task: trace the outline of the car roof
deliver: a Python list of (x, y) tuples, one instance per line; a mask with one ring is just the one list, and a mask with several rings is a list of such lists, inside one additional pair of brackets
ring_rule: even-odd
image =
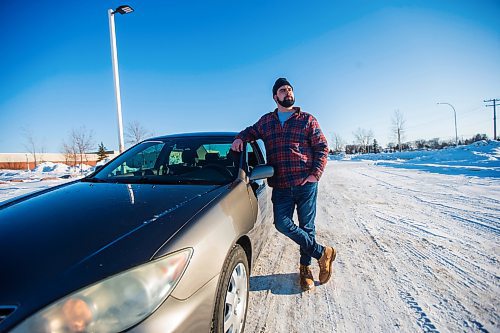
[(166, 139), (170, 138), (185, 137), (230, 137), (234, 138), (238, 133), (239, 132), (191, 132), (187, 133), (182, 133), (166, 135), (149, 138), (145, 141)]

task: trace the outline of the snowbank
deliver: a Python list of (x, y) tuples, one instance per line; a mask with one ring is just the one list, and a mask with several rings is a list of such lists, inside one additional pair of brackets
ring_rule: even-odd
[(369, 161), (374, 161), (376, 165), (380, 165), (401, 168), (416, 169), (430, 172), (434, 172), (448, 174), (458, 174), (471, 176), (500, 178), (500, 142), (496, 141), (480, 141), (470, 145), (455, 147), (450, 147), (440, 150), (424, 150), (404, 152), (354, 155), (338, 155), (329, 159), (334, 160)]
[(16, 170), (0, 170), (0, 181), (5, 182), (28, 182), (39, 181), (51, 178), (73, 178), (80, 177), (94, 170), (94, 167), (84, 164), (71, 167), (62, 163), (45, 162), (38, 165), (37, 167), (30, 171)]
[(66, 173), (70, 171), (70, 167), (65, 164), (61, 163), (44, 162), (44, 163), (39, 164), (36, 168), (31, 171), (34, 173)]

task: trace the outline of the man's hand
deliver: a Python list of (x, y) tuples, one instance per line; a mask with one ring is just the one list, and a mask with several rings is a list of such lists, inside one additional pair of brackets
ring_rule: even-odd
[(240, 152), (243, 150), (243, 141), (240, 139), (238, 138), (233, 141), (231, 148), (233, 151)]
[(317, 178), (313, 175), (309, 175), (301, 184), (301, 186), (302, 186), (309, 182), (314, 183), (314, 182), (318, 182)]

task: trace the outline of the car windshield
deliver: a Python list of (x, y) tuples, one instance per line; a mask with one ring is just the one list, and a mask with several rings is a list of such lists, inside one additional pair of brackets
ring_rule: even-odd
[(229, 183), (236, 178), (239, 168), (239, 154), (230, 150), (233, 137), (179, 137), (156, 140), (146, 141), (135, 146), (118, 157), (92, 176), (83, 180), (90, 182), (135, 183), (160, 184), (210, 184), (217, 185)]

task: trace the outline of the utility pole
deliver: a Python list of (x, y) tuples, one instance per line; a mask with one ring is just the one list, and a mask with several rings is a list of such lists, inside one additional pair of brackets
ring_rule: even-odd
[(497, 140), (496, 122), (496, 108), (497, 102), (500, 102), (500, 99), (491, 99), (489, 100), (484, 100), (484, 103), (488, 103), (491, 102), (494, 104), (490, 105), (486, 105), (486, 107), (490, 107), (493, 106), (494, 114), (493, 120), (494, 126), (494, 140)]

